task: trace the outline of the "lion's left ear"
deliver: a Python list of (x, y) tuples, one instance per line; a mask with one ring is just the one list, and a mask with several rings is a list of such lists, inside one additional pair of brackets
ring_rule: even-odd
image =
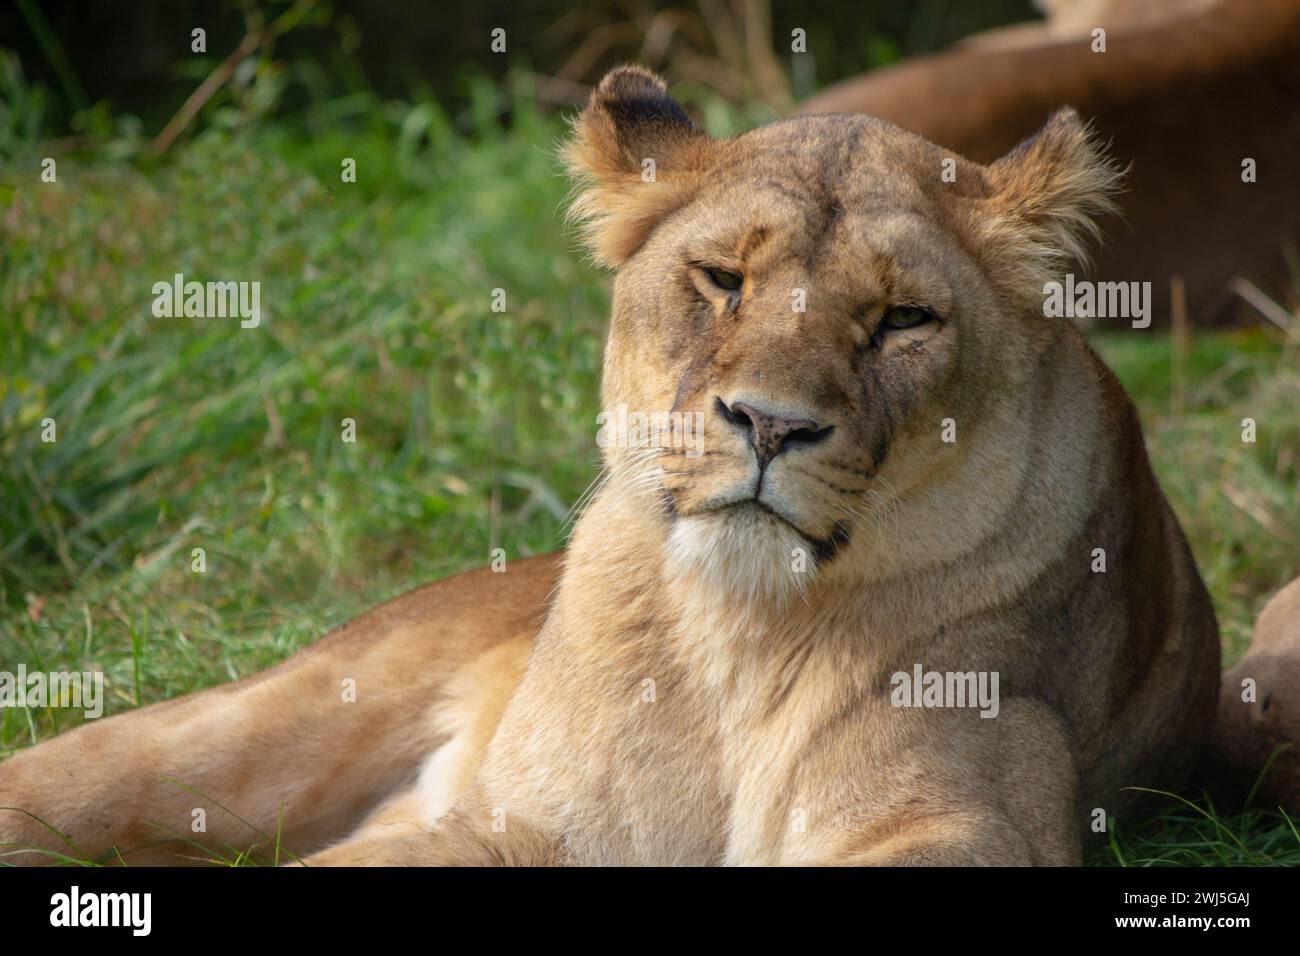
[(1014, 281), (1021, 290), (1040, 289), (1042, 283), (1071, 262), (1087, 263), (1088, 241), (1099, 238), (1098, 218), (1117, 211), (1113, 198), (1124, 172), (1105, 152), (1075, 110), (1066, 107), (1054, 113), (1040, 132), (985, 169), (987, 193), (980, 203), (976, 227), (982, 244), (989, 248), (999, 262), (1017, 264), (1020, 273)]
[(577, 188), (568, 215), (582, 226), (585, 241), (599, 263), (616, 269), (639, 248), (656, 224), (690, 199), (715, 159), (714, 140), (693, 125), (656, 75), (640, 67), (622, 66), (607, 73), (575, 124), (573, 135), (564, 148), (563, 157)]

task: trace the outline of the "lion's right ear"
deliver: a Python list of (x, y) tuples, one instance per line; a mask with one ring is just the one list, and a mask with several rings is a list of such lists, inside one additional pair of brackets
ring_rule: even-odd
[(642, 244), (658, 222), (690, 200), (715, 158), (715, 141), (693, 125), (656, 75), (637, 66), (617, 67), (604, 77), (575, 123), (573, 135), (563, 149), (563, 158), (575, 182), (576, 196), (569, 209), (569, 219), (581, 224), (584, 240), (599, 264), (619, 268)]

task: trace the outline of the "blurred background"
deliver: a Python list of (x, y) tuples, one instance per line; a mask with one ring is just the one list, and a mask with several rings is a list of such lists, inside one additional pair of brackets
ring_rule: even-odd
[[(830, 83), (938, 51), (972, 33), (1039, 17), (1028, 2), (752, 2), (438, 3), (407, 0), (93, 3), (75, 0), (18, 0), (0, 10), (0, 667), (105, 671), (110, 714), (258, 671), (386, 597), (486, 562), (497, 546), (511, 559), (562, 548), (576, 501), (598, 472), (595, 421), (608, 280), (588, 264), (561, 220), (567, 186), (554, 156), (568, 117), (608, 66), (631, 59), (661, 71), (697, 121), (722, 136), (784, 114)], [(1188, 532), (1220, 615), (1227, 661), (1241, 652), (1263, 599), (1300, 571), (1300, 379), (1295, 325), (1283, 301), (1274, 317), (1224, 329), (1136, 334), (1114, 325), (1091, 336), (1139, 404), (1156, 470)], [(1095, 863), (1277, 862), (1300, 859), (1300, 841), (1281, 817), (1256, 809), (1171, 803), (1158, 820), (1124, 822)], [(192, 280), (261, 281), (262, 326), (243, 330), (236, 319), (155, 319), (151, 286), (179, 273)], [(72, 711), (0, 709), (0, 758), (70, 726)], [(806, 30), (807, 54), (788, 52), (793, 29)], [(356, 444), (340, 441), (342, 419), (356, 420)], [(1257, 442), (1242, 442), (1244, 418), (1258, 422)], [(491, 311), (496, 288), (506, 290), (506, 312)], [(505, 52), (492, 51), (495, 29), (505, 29)], [(54, 420), (58, 441), (42, 440), (45, 420)], [(356, 182), (341, 179), (345, 160), (355, 161)]]
[[(0, 31), (30, 77), (57, 94), (45, 102), (54, 128), (67, 127), (79, 111), (78, 125), (94, 124), (84, 113), (90, 106), (135, 115), (152, 131), (171, 117), (206, 73), (261, 25), (286, 14), (273, 43), (257, 50), (261, 68), (244, 71), (246, 81), (274, 81), (275, 96), (264, 88), (260, 108), (284, 113), (322, 96), (365, 90), (387, 98), (431, 94), (454, 115), (467, 106), (473, 94), (466, 81), (476, 77), (502, 81), (512, 73), (534, 79), (542, 102), (556, 106), (581, 104), (588, 89), (610, 65), (631, 59), (667, 73), (688, 100), (693, 88), (741, 107), (759, 105), (776, 114), (828, 83), (920, 53), (937, 50), (970, 33), (1036, 16), (1029, 0), (984, 0), (978, 4), (943, 0), (777, 3), (704, 2), (698, 5), (646, 0), (600, 0), (587, 4), (548, 0), (453, 3), (430, 0), (341, 0), (260, 5), (194, 0), (121, 4), (66, 0), (18, 0), (0, 14)], [(806, 30), (806, 57), (780, 53), (772, 37), (786, 38), (797, 28)], [(209, 57), (191, 56), (188, 40), (193, 27), (206, 28)], [(506, 54), (491, 50), (491, 31), (507, 30)]]

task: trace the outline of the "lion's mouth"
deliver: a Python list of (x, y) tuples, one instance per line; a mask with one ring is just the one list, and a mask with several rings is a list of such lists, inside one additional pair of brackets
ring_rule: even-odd
[(729, 502), (693, 512), (700, 515), (761, 514), (776, 520), (790, 528), (811, 546), (813, 556), (820, 565), (831, 561), (848, 542), (850, 538), (849, 528), (838, 520), (829, 535), (823, 537), (810, 533), (800, 526), (797, 521), (789, 517), (776, 508), (756, 497)]

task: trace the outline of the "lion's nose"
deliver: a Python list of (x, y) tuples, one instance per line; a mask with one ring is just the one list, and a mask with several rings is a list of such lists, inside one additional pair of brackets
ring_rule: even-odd
[(815, 444), (827, 438), (833, 430), (833, 426), (820, 424), (815, 420), (804, 418), (793, 419), (767, 412), (742, 402), (734, 402), (729, 405), (718, 397), (716, 404), (717, 411), (725, 420), (746, 430), (760, 467), (763, 468), (779, 454), (790, 447)]

